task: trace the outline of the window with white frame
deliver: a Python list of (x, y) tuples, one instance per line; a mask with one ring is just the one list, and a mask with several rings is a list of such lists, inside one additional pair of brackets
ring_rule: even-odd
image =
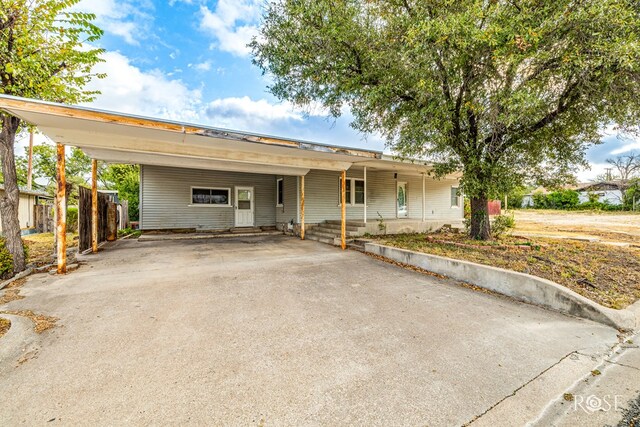
[(231, 190), (228, 188), (215, 188), (195, 187), (191, 187), (191, 201), (192, 205), (205, 206), (231, 206), (231, 196), (230, 198)]
[[(346, 200), (347, 204), (352, 205), (364, 205), (366, 197), (365, 196), (365, 182), (363, 179), (351, 178), (346, 178)], [(339, 178), (339, 195), (338, 199), (340, 205), (342, 201), (341, 198), (342, 178)]]
[(283, 193), (283, 178), (278, 178), (276, 181), (276, 206), (278, 207), (282, 207), (284, 202)]
[(451, 187), (451, 207), (459, 207), (460, 205), (460, 192), (458, 187)]

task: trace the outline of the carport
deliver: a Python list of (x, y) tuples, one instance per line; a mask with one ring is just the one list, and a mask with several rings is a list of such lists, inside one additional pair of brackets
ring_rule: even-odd
[[(270, 177), (275, 188), (277, 177), (295, 178), (295, 194), (286, 202), (296, 210), (295, 222), (300, 239), (305, 239), (305, 204), (309, 211), (310, 224), (318, 224), (326, 220), (336, 221), (339, 226), (338, 239), (345, 250), (348, 220), (366, 224), (381, 209), (387, 209), (387, 218), (408, 221), (425, 229), (430, 229), (435, 221), (461, 220), (460, 210), (449, 209), (450, 191), (457, 190), (459, 176), (455, 174), (445, 177), (444, 183), (432, 191), (432, 204), (439, 204), (440, 208), (427, 210), (426, 176), (434, 167), (426, 161), (398, 159), (376, 151), (342, 147), (157, 119), (148, 118), (16, 97), (0, 95), (0, 108), (36, 127), (57, 144), (57, 241), (58, 273), (66, 271), (65, 237), (66, 233), (64, 153), (66, 145), (80, 147), (92, 160), (92, 251), (97, 252), (97, 161), (136, 164), (143, 166), (188, 171), (215, 171), (221, 179), (226, 175), (245, 176), (244, 188), (235, 182), (225, 188), (191, 186), (189, 207), (204, 200), (222, 200), (224, 205), (208, 212), (221, 212), (223, 208), (236, 210), (236, 224), (245, 222), (239, 220), (241, 210), (254, 209), (252, 182), (246, 183), (247, 177)], [(412, 204), (407, 210), (407, 184), (413, 193)], [(250, 199), (249, 208), (237, 202), (241, 195)], [(379, 203), (368, 213), (368, 193), (372, 193), (372, 203)], [(379, 184), (396, 181), (398, 188), (383, 186)], [(367, 188), (368, 170), (371, 175), (371, 187)], [(309, 190), (305, 194), (305, 176)]]
[[(56, 201), (57, 227), (57, 260), (59, 273), (66, 273), (66, 213), (64, 208), (66, 196), (65, 163), (65, 145), (80, 147), (86, 154), (92, 157), (92, 194), (93, 204), (92, 251), (98, 252), (97, 230), (97, 160), (116, 163), (141, 164), (227, 171), (278, 174), (300, 177), (302, 197), (300, 203), (302, 239), (304, 239), (304, 178), (311, 168), (342, 173), (344, 178), (347, 170), (356, 162), (381, 160), (383, 154), (364, 150), (334, 147), (325, 145), (192, 125), (164, 120), (146, 118), (9, 96), (0, 94), (0, 108), (35, 126), (57, 144), (57, 194)], [(345, 219), (343, 208), (343, 224)]]

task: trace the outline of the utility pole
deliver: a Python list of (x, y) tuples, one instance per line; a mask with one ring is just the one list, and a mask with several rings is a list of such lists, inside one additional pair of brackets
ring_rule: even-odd
[(606, 179), (607, 181), (611, 181), (612, 179), (612, 169), (614, 168), (605, 168), (606, 173), (605, 174)]

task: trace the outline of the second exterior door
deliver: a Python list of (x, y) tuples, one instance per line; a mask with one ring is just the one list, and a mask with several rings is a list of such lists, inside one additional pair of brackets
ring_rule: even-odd
[(253, 187), (235, 187), (235, 227), (247, 227), (254, 226), (254, 222), (255, 196)]

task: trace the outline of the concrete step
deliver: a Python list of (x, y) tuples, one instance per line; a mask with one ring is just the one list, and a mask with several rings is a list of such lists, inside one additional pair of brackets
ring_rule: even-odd
[(316, 241), (327, 244), (332, 245), (334, 245), (334, 239), (332, 238), (323, 237), (311, 234), (305, 234), (305, 239)]
[[(325, 222), (318, 224), (317, 227), (321, 227), (331, 229), (338, 230), (338, 232), (341, 228), (341, 224), (337, 224)], [(347, 231), (357, 232), (364, 231), (364, 227), (360, 227), (349, 225), (347, 225), (346, 228)]]
[[(311, 230), (315, 232), (315, 231), (328, 234), (332, 234), (335, 236), (339, 237), (341, 234), (341, 230), (339, 229), (332, 228), (328, 228), (323, 225), (320, 225), (316, 227)], [(348, 230), (347, 228), (346, 235), (349, 236), (358, 236), (361, 234), (357, 229), (355, 230)]]
[(262, 229), (257, 227), (235, 227), (230, 230), (231, 233), (243, 233), (241, 234), (248, 233), (259, 233), (263, 230)]
[[(345, 222), (347, 226), (358, 227), (366, 227), (366, 225), (364, 222), (350, 220)], [(325, 223), (330, 224), (336, 224), (340, 225), (341, 224), (341, 220), (326, 220)]]
[(315, 229), (313, 230), (307, 230), (305, 234), (305, 236), (317, 236), (319, 237), (331, 239), (339, 237), (336, 234), (319, 231)]

